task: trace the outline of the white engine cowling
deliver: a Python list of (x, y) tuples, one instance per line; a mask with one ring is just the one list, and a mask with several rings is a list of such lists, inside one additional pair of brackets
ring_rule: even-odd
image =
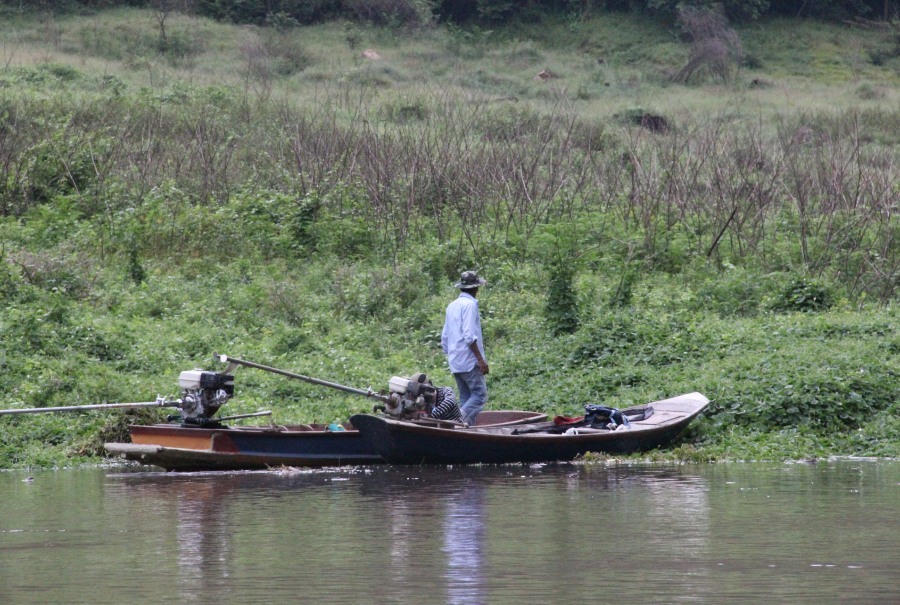
[(181, 408), (185, 422), (194, 423), (200, 423), (204, 420), (209, 419), (218, 411), (219, 407), (228, 401), (234, 394), (234, 380), (233, 375), (196, 369), (181, 372), (179, 379), (179, 385), (182, 389)]
[(434, 406), (435, 394), (436, 390), (432, 384), (420, 383), (406, 378), (394, 376), (389, 381), (390, 396), (384, 406), (384, 412), (397, 418), (406, 419), (415, 417), (424, 412), (427, 413)]

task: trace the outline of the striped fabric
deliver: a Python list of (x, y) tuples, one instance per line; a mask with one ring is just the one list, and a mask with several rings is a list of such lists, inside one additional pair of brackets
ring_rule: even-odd
[(450, 420), (458, 422), (462, 422), (462, 416), (453, 389), (449, 387), (436, 387), (436, 403), (431, 413), (431, 417), (442, 420)]

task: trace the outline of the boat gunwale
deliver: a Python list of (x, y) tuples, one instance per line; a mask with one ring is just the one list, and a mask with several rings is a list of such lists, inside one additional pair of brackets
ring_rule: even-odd
[[(701, 398), (696, 400), (694, 409), (689, 413), (669, 419), (661, 423), (650, 424), (647, 420), (630, 421), (630, 429), (622, 429), (614, 431), (601, 431), (579, 434), (549, 433), (519, 433), (515, 432), (529, 427), (550, 429), (556, 426), (552, 421), (503, 426), (445, 427), (429, 426), (411, 422), (381, 417), (391, 428), (401, 427), (403, 432), (425, 435), (446, 435), (453, 434), (455, 438), (480, 441), (500, 437), (505, 441), (532, 440), (538, 439), (557, 440), (563, 438), (567, 441), (593, 441), (621, 437), (631, 434), (651, 435), (657, 432), (663, 432), (691, 422), (705, 409), (710, 401), (698, 393), (691, 393), (644, 405), (656, 408), (658, 405), (699, 394)], [(679, 413), (661, 408), (656, 412), (665, 413)]]

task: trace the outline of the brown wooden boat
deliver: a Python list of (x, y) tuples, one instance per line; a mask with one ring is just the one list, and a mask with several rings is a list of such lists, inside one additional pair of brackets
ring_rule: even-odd
[[(176, 424), (135, 425), (129, 427), (131, 443), (106, 443), (105, 448), (110, 454), (149, 465), (158, 466), (170, 471), (247, 470), (286, 466), (315, 467), (382, 463), (383, 459), (360, 434), (351, 423), (342, 426), (343, 430), (329, 430), (326, 424), (310, 424), (286, 426), (229, 427), (223, 426), (205, 428)], [(483, 411), (478, 417), (478, 427), (498, 427), (546, 420), (546, 415), (527, 411), (500, 411)], [(424, 426), (450, 426), (454, 424), (426, 419), (413, 422)]]

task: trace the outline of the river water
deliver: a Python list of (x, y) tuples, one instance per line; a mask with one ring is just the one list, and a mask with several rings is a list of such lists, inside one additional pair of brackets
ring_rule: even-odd
[(130, 467), (0, 474), (0, 604), (267, 604), (294, 603), (426, 604), (665, 603), (900, 603), (900, 462), (844, 461), (809, 464), (737, 464), (645, 467), (562, 464), (459, 467), (376, 466), (316, 471), (289, 470), (251, 473), (163, 474)]

